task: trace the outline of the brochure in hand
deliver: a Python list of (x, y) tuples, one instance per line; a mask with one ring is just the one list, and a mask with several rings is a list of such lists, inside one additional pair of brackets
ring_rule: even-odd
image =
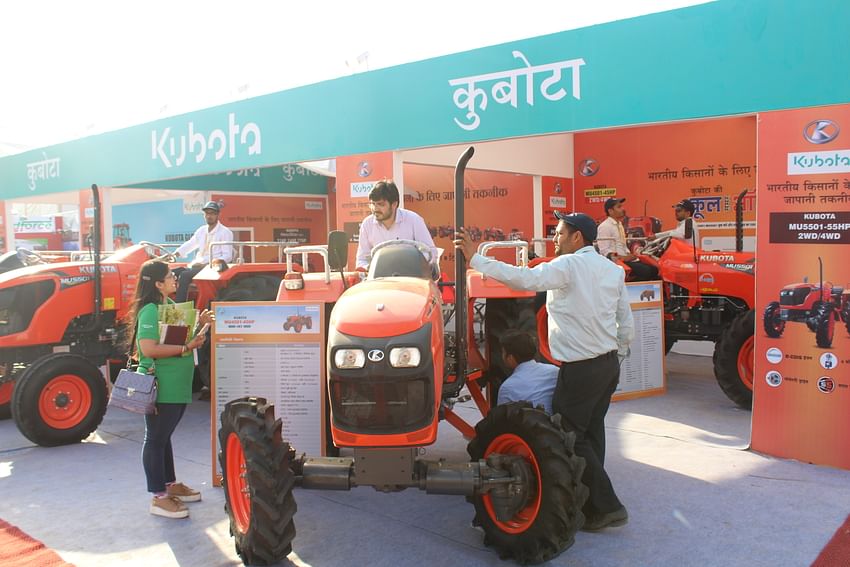
[(185, 302), (183, 303), (172, 303), (159, 305), (159, 314), (158, 314), (160, 334), (160, 344), (183, 345), (187, 343), (190, 337), (190, 331), (195, 327), (198, 317), (198, 313), (192, 302)]

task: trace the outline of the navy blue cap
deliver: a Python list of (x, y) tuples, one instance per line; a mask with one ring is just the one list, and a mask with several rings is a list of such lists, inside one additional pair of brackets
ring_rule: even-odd
[(612, 198), (607, 199), (604, 204), (604, 209), (606, 213), (612, 208), (614, 208), (618, 203), (622, 203), (627, 199), (623, 198)]
[(682, 199), (681, 201), (673, 205), (674, 208), (681, 208), (693, 214), (696, 208), (693, 202), (688, 199)]
[(219, 213), (220, 211), (220, 205), (218, 202), (214, 201), (208, 201), (202, 208), (203, 211), (210, 210), (215, 211), (213, 212)]
[(555, 211), (555, 217), (560, 220), (574, 227), (580, 231), (587, 242), (593, 242), (597, 236), (597, 226), (595, 221), (589, 216), (583, 213), (572, 213), (568, 214)]

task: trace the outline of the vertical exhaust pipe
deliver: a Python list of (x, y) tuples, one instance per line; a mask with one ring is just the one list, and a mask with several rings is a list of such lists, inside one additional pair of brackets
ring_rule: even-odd
[(735, 252), (743, 252), (743, 197), (749, 192), (746, 188), (737, 197), (735, 205)]
[[(465, 383), (467, 360), (467, 308), (466, 277), (467, 262), (462, 249), (455, 249), (455, 256), (455, 332), (457, 352), (455, 374), (461, 386)], [(470, 146), (460, 157), (455, 167), (455, 215), (454, 222), (455, 228), (465, 227), (464, 220), (464, 177), (466, 166), (474, 153), (474, 147)]]

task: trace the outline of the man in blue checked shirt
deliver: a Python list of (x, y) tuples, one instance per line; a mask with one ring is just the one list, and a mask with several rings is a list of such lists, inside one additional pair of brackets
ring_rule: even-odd
[(542, 406), (548, 414), (552, 414), (552, 399), (557, 383), (559, 368), (553, 365), (538, 362), (533, 358), (537, 352), (536, 339), (528, 332), (516, 330), (509, 330), (500, 338), (503, 360), (513, 373), (500, 385), (497, 403), (502, 404), (517, 401), (528, 401), (535, 407)]

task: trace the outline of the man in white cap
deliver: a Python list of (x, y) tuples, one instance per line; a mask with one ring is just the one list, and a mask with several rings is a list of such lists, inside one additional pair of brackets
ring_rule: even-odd
[(228, 263), (232, 261), (233, 251), (232, 246), (216, 246), (210, 252), (210, 243), (215, 242), (229, 242), (234, 240), (232, 231), (219, 222), (220, 204), (214, 201), (209, 201), (202, 208), (205, 224), (199, 227), (190, 239), (180, 246), (175, 252), (175, 256), (186, 256), (193, 251), (197, 251), (195, 257), (179, 275), (176, 302), (184, 302), (187, 298), (189, 286), (194, 276), (202, 269), (213, 260), (222, 260)]

